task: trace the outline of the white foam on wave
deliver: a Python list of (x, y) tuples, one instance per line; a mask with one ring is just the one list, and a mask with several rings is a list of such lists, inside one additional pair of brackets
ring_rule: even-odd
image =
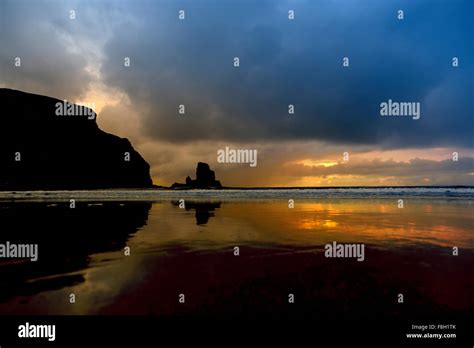
[(145, 189), (84, 190), (76, 191), (0, 191), (0, 200), (7, 201), (16, 200), (39, 201), (60, 201), (74, 199), (80, 201), (151, 201), (165, 199), (178, 199), (182, 198), (205, 199), (264, 199), (295, 198), (374, 198), (397, 197), (438, 198), (445, 198), (474, 199), (474, 187), (438, 187), (432, 188), (428, 187), (400, 188), (393, 187), (379, 188), (365, 188), (320, 188), (262, 189), (234, 189), (212, 190), (179, 190)]

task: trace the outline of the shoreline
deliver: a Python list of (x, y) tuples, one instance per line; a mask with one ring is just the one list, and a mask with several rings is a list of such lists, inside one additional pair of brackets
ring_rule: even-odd
[(119, 188), (88, 188), (82, 189), (70, 188), (48, 189), (20, 189), (4, 190), (0, 189), (0, 193), (33, 192), (49, 192), (78, 191), (220, 191), (224, 190), (237, 191), (246, 190), (250, 191), (255, 190), (317, 190), (340, 189), (348, 190), (365, 189), (449, 189), (474, 189), (474, 185), (454, 185), (432, 186), (418, 186), (413, 186), (296, 186), (284, 187), (280, 186), (272, 187), (232, 187), (210, 188), (175, 188), (162, 186), (158, 186), (143, 188), (138, 187), (136, 188), (129, 187)]
[(215, 200), (219, 201), (246, 200), (270, 200), (291, 199), (300, 201), (305, 200), (359, 199), (390, 199), (401, 198), (405, 199), (460, 200), (474, 200), (474, 187), (468, 186), (439, 187), (427, 186), (413, 187), (357, 187), (293, 188), (242, 188), (204, 189), (165, 189), (161, 188), (145, 189), (105, 189), (83, 190), (64, 190), (0, 191), (0, 202), (31, 201), (62, 201), (69, 200), (94, 202), (107, 201), (152, 201), (185, 199), (190, 200)]

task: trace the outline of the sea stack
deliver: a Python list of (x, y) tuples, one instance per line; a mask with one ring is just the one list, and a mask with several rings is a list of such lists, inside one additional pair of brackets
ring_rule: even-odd
[(149, 172), (150, 166), (133, 147), (127, 139), (118, 137), (100, 130), (96, 122), (95, 112), (91, 109), (53, 98), (2, 88), (0, 92), (1, 124), (0, 131), (0, 190), (41, 190), (74, 189), (127, 188), (145, 188), (152, 187), (152, 181)]
[(208, 164), (199, 161), (196, 170), (196, 179), (194, 180), (188, 176), (185, 180), (185, 184), (178, 183), (174, 183), (170, 188), (179, 189), (197, 189), (195, 188), (203, 189), (222, 188), (221, 182), (215, 179), (215, 171), (211, 170)]

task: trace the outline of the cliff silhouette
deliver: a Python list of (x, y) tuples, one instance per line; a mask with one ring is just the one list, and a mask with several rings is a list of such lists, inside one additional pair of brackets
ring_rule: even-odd
[(143, 188), (152, 187), (152, 181), (149, 172), (150, 166), (132, 146), (128, 140), (102, 131), (97, 125), (95, 114), (92, 109), (68, 103), (74, 111), (63, 110), (58, 113), (58, 103), (64, 104), (64, 101), (44, 96), (3, 88), (0, 91), (1, 124), (0, 129), (0, 190), (35, 190), (119, 188)]

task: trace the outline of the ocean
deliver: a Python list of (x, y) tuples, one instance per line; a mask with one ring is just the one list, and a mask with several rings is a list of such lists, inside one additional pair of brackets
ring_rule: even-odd
[(67, 199), (90, 200), (135, 200), (152, 201), (161, 199), (190, 198), (202, 199), (206, 198), (226, 200), (237, 199), (274, 199), (295, 197), (302, 198), (352, 198), (391, 197), (398, 196), (402, 197), (437, 198), (461, 198), (474, 199), (474, 187), (455, 187), (344, 187), (322, 188), (256, 188), (240, 189), (200, 190), (141, 189), (137, 190), (129, 189), (90, 190), (72, 191), (61, 190), (53, 191), (0, 191), (0, 200), (60, 200)]

